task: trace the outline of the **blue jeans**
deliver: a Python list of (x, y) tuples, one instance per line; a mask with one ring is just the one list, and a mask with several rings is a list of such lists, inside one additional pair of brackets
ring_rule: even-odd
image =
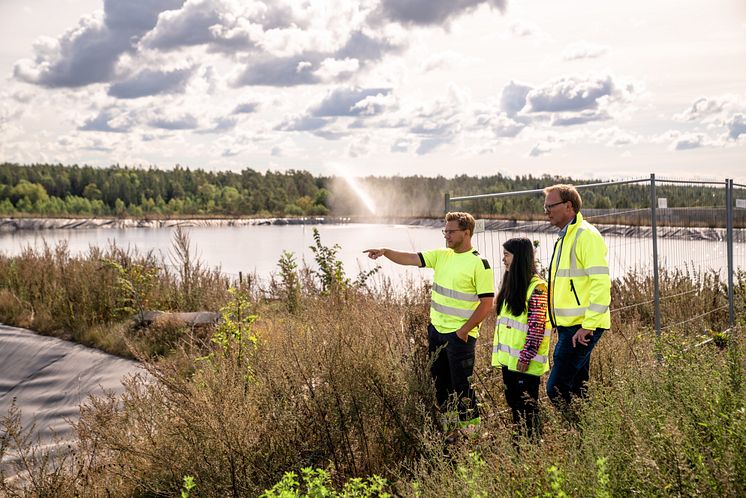
[(591, 353), (596, 344), (603, 334), (604, 329), (596, 329), (589, 339), (589, 344), (585, 346), (577, 342), (574, 348), (572, 344), (572, 336), (580, 329), (580, 325), (569, 327), (557, 326), (558, 340), (554, 350), (552, 370), (547, 382), (547, 394), (551, 401), (556, 405), (570, 402), (573, 396), (584, 397), (586, 392), (585, 386), (589, 379), (589, 373)]

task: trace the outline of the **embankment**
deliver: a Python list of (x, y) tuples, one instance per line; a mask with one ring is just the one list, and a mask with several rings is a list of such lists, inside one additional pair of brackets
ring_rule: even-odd
[(5, 417), (14, 402), (21, 411), (21, 421), (24, 428), (35, 425), (35, 433), (43, 444), (51, 443), (55, 437), (61, 440), (70, 440), (74, 434), (70, 422), (78, 418), (80, 405), (90, 395), (112, 391), (118, 393), (123, 390), (122, 381), (126, 376), (145, 371), (138, 363), (107, 354), (95, 349), (52, 337), (42, 336), (24, 329), (0, 325), (0, 417)]

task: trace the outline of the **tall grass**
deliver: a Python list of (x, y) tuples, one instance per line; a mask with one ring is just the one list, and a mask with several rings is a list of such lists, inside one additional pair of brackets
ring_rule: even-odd
[(46, 244), (39, 250), (28, 248), (15, 258), (0, 253), (0, 322), (32, 329), (43, 334), (55, 336), (89, 345), (120, 356), (133, 357), (132, 346), (141, 351), (164, 352), (164, 336), (170, 333), (165, 323), (158, 324), (164, 333), (157, 337), (139, 328), (131, 320), (133, 311), (143, 311), (143, 307), (168, 311), (217, 310), (227, 299), (228, 279), (217, 270), (207, 269), (192, 259), (188, 237), (177, 229), (174, 244), (174, 261), (177, 272), (162, 264), (152, 252), (142, 254), (134, 250), (125, 250), (112, 244), (105, 248), (91, 247), (85, 255), (73, 256), (65, 242), (52, 248)]
[[(594, 356), (590, 397), (579, 405), (579, 423), (571, 426), (542, 398), (543, 440), (515, 440), (498, 370), (489, 367), (492, 318), (483, 330), (474, 380), (485, 413), (480, 436), (447, 446), (438, 426), (424, 330), (428, 318), (429, 288), (415, 284), (398, 294), (384, 281), (372, 290), (339, 274), (332, 263), (328, 275), (338, 275), (332, 286), (316, 273), (293, 267), (287, 254), (280, 279), (264, 291), (239, 288), (231, 299), (219, 282), (205, 288), (226, 317), (209, 342), (189, 332), (179, 336), (170, 355), (155, 361), (140, 355), (153, 380), (129, 379), (123, 396), (90, 398), (82, 408), (75, 449), (31, 472), (22, 466), (16, 470), (28, 478), (3, 479), (0, 491), (12, 496), (175, 496), (182, 490), (185, 476), (194, 477), (191, 496), (260, 496), (299, 496), (315, 486), (331, 496), (366, 496), (385, 479), (384, 492), (404, 496), (739, 496), (746, 494), (746, 418), (742, 327), (727, 336), (725, 342), (712, 341), (700, 346), (704, 329), (723, 329), (722, 315), (710, 314), (668, 329), (656, 340), (651, 321), (649, 278), (633, 275), (614, 283), (613, 329), (603, 337)], [(716, 278), (666, 274), (661, 283), (666, 292), (686, 292), (689, 313), (704, 312), (722, 299), (722, 285)], [(30, 454), (32, 447), (20, 438), (1, 440), (0, 454)], [(37, 309), (46, 301), (18, 283), (12, 294)], [(664, 311), (667, 324), (681, 322), (680, 305)], [(19, 433), (13, 413), (3, 423)], [(75, 265), (94, 264), (82, 257)], [(116, 308), (117, 296), (112, 295), (109, 306)], [(370, 485), (354, 479), (371, 477)], [(305, 485), (292, 476), (305, 475)]]

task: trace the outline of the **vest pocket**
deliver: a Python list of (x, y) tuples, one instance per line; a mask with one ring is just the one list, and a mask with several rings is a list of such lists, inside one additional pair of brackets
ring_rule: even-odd
[(571, 289), (576, 301), (577, 305), (580, 306), (580, 302), (575, 288), (574, 283), (572, 279), (570, 279), (570, 283)]

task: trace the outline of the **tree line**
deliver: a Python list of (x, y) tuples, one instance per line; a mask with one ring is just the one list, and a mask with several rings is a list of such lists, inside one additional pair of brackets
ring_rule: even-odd
[[(417, 175), (388, 177), (371, 176), (355, 180), (359, 184), (357, 189), (342, 178), (311, 175), (308, 171), (260, 172), (247, 168), (239, 172), (192, 169), (179, 166), (168, 170), (114, 165), (106, 168), (88, 166), (53, 164), (23, 165), (3, 162), (0, 166), (0, 215), (137, 217), (202, 216), (281, 216), (366, 215), (416, 217), (440, 216), (444, 209), (444, 194), (456, 196), (538, 189), (554, 183), (589, 183), (567, 177), (525, 175), (510, 177), (500, 174), (486, 176), (426, 177)], [(627, 209), (650, 207), (650, 194), (647, 184), (634, 185), (612, 185), (583, 190), (584, 208)], [(455, 203), (451, 208), (468, 210), (477, 214), (510, 217), (522, 213), (541, 213), (543, 195), (531, 195), (491, 198)], [(716, 207), (725, 205), (723, 188), (685, 185), (658, 186), (658, 197), (667, 197), (669, 207)], [(366, 204), (360, 196), (361, 190), (371, 199)]]

